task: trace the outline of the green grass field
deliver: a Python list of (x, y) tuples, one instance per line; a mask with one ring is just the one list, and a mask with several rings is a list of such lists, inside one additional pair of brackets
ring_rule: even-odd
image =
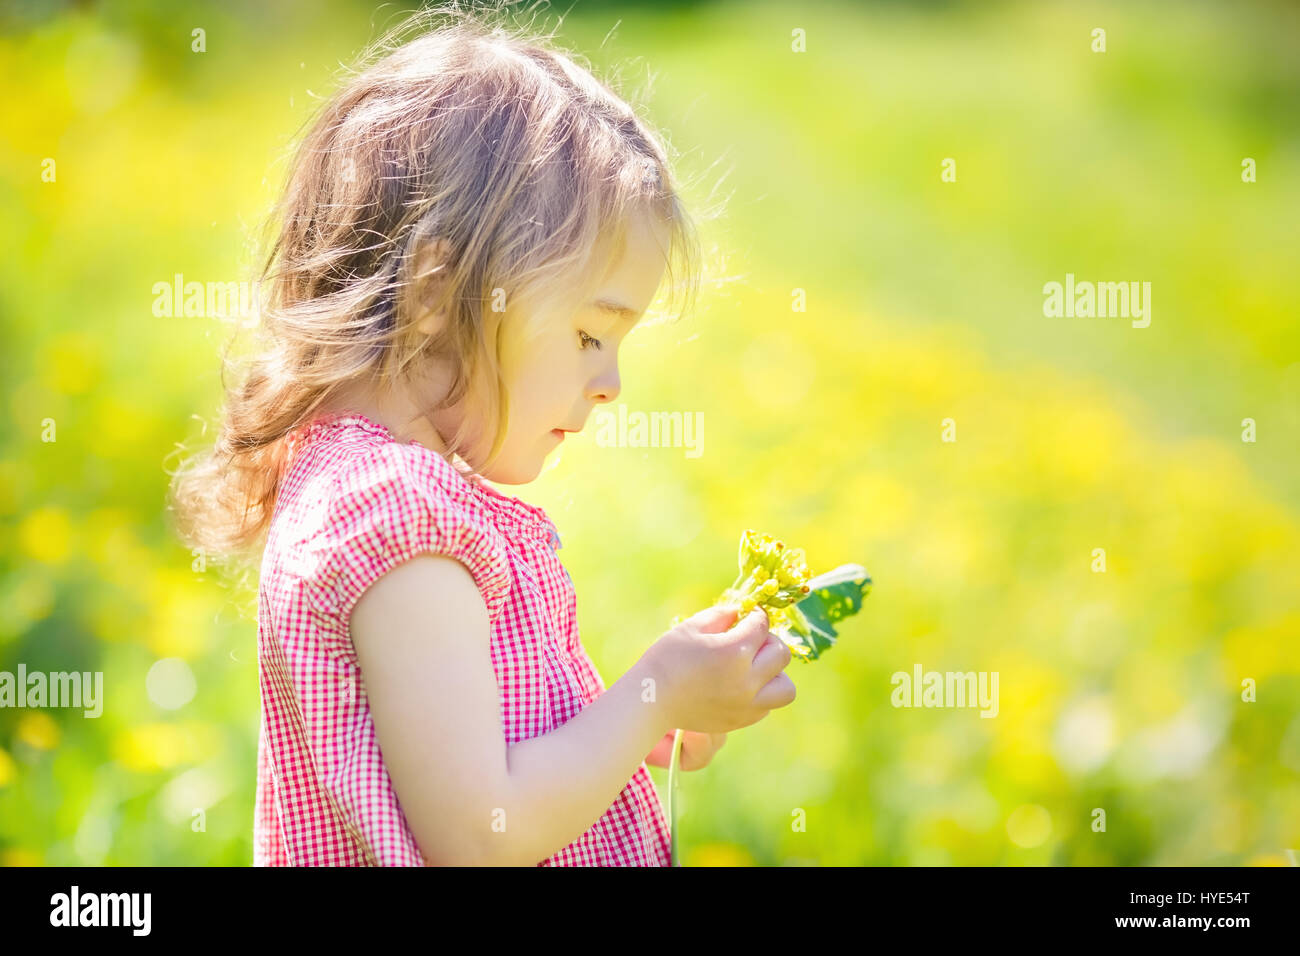
[[(572, 438), (533, 486), (502, 489), (546, 507), (561, 531), (586, 645), (609, 684), (679, 615), (702, 608), (732, 579), (739, 532), (758, 527), (805, 548), (814, 571), (863, 562), (876, 580), (865, 608), (822, 661), (790, 664), (799, 699), (732, 737), (711, 767), (681, 778), (684, 864), (1282, 864), (1300, 843), (1300, 303), (1295, 277), (1300, 259), (1300, 17), (1285, 4), (937, 4), (670, 7), (576, 4), (560, 35), (602, 71), (619, 68), (630, 96), (655, 74), (644, 112), (674, 144), (696, 208), (724, 210), (704, 225), (714, 275), (694, 316), (637, 330), (624, 345), (622, 403), (632, 410), (702, 412), (702, 449), (603, 447), (591, 432)], [(0, 38), (6, 96), (0, 128), (0, 201), (7, 221), (0, 260), (0, 372), (0, 670), (103, 670), (105, 710), (97, 720), (57, 710), (0, 709), (0, 862), (11, 864), (251, 864), (258, 702), (254, 585), (224, 577), (179, 543), (162, 508), (178, 442), (194, 446), (221, 399), (217, 353), (234, 326), (215, 318), (154, 315), (155, 283), (238, 280), (249, 266), (248, 244), (283, 172), (283, 151), (334, 74), (371, 37), (372, 7), (336, 2), (328, 15), (254, 4), (181, 6), (150, 0), (94, 16), (72, 11), (13, 24)], [(893, 707), (891, 674), (924, 670), (999, 673), (999, 711)], [(1043, 285), (1077, 279), (1151, 283), (1151, 320), (1045, 317)], [(204, 27), (208, 52), (191, 53), (191, 28)]]

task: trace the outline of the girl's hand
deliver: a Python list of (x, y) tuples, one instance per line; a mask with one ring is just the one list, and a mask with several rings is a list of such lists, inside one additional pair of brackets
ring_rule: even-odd
[[(682, 750), (679, 762), (679, 769), (686, 771), (699, 769), (709, 764), (712, 758), (725, 742), (726, 734), (683, 731)], [(659, 742), (646, 760), (647, 764), (668, 769), (671, 760), (674, 732), (670, 730)]]
[(642, 655), (641, 665), (649, 672), (656, 688), (661, 726), (691, 728), (704, 733), (720, 734), (746, 727), (764, 718), (772, 708), (787, 706), (795, 699), (797, 689), (784, 671), (792, 656), (788, 646), (769, 630), (765, 608), (759, 607), (743, 618), (738, 617), (739, 605), (709, 607), (672, 627)]
[[(690, 771), (700, 769), (709, 764), (716, 753), (724, 745), (727, 735), (723, 733), (707, 733), (688, 731), (683, 731), (679, 767), (682, 771)], [(672, 734), (669, 738), (671, 744)]]

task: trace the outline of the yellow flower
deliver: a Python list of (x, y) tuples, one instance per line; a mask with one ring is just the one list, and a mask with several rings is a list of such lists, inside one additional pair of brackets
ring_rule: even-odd
[(38, 851), (19, 848), (9, 848), (0, 854), (0, 866), (7, 867), (33, 867), (42, 865), (43, 859)]
[(754, 866), (754, 860), (744, 848), (729, 843), (711, 843), (700, 846), (690, 852), (691, 865), (698, 867), (719, 867)]
[(69, 556), (72, 527), (68, 515), (63, 509), (46, 506), (33, 511), (24, 519), (19, 528), (19, 538), (23, 552), (34, 560), (49, 564), (62, 564)]
[(19, 740), (31, 747), (41, 750), (51, 750), (57, 746), (61, 737), (59, 725), (45, 713), (34, 712), (24, 716), (19, 723), (15, 736)]

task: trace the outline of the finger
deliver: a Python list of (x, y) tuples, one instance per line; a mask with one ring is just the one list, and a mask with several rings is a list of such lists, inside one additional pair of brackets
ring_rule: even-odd
[(758, 650), (753, 660), (753, 667), (755, 678), (765, 683), (787, 667), (793, 657), (787, 644), (777, 636), (769, 632), (768, 639)]
[(751, 660), (770, 634), (769, 623), (765, 609), (760, 606), (756, 608), (738, 622), (731, 630), (726, 633), (727, 643), (741, 649), (745, 655)]
[(752, 703), (753, 706), (769, 709), (773, 709), (786, 706), (793, 702), (796, 696), (796, 689), (794, 683), (786, 673), (781, 672), (764, 685), (755, 696)]
[(752, 716), (743, 722), (736, 725), (736, 729), (740, 729), (754, 725), (766, 717), (769, 712), (768, 708), (760, 708), (756, 705), (751, 712)]
[(712, 748), (706, 745), (706, 740), (711, 738), (713, 734), (687, 731), (684, 735), (682, 754), (682, 769), (697, 769), (705, 764), (711, 758)]
[(700, 611), (690, 617), (686, 621), (704, 633), (721, 633), (726, 631), (736, 622), (739, 612), (739, 605), (732, 604), (714, 606)]

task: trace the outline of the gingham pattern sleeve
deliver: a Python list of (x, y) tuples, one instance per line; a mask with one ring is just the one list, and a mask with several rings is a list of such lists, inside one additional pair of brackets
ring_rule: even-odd
[(319, 609), (338, 619), (345, 633), (352, 610), (367, 589), (392, 569), (420, 554), (441, 554), (457, 559), (467, 568), (483, 598), (491, 623), (500, 613), (511, 585), (510, 565), (499, 532), (466, 507), (461, 493), (428, 465), (428, 457), (411, 446), (387, 442), (341, 471), (325, 508), (320, 535), (307, 548), (318, 556), (315, 573), (306, 580), (308, 596)]

